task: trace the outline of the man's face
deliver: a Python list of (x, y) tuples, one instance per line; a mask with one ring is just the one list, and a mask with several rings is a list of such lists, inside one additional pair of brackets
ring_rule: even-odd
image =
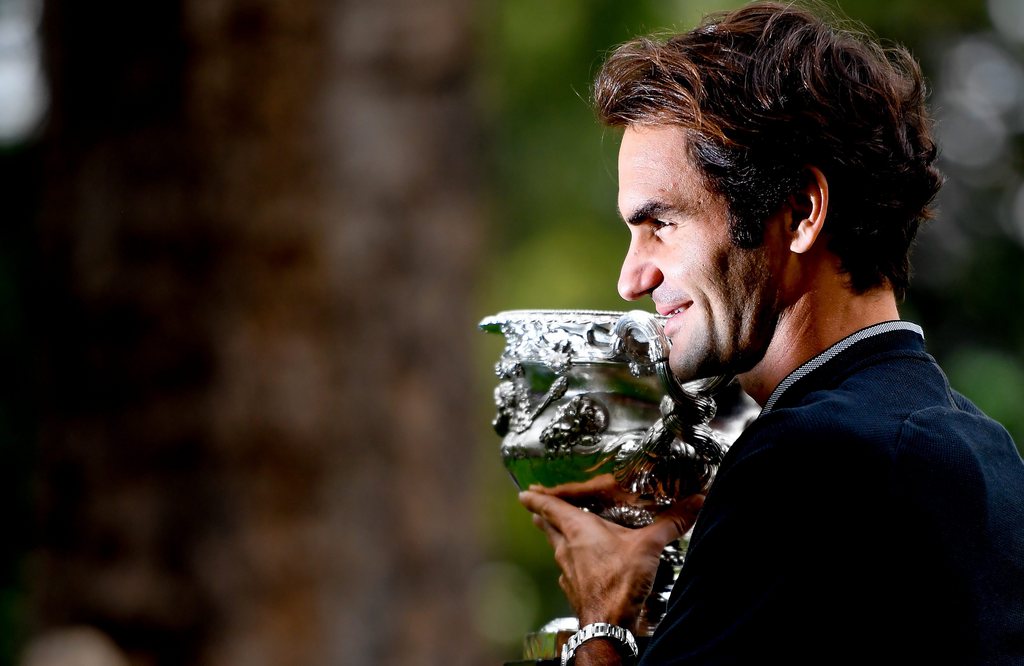
[(619, 208), (630, 229), (631, 241), (617, 286), (622, 297), (631, 301), (650, 294), (660, 314), (670, 316), (664, 331), (671, 341), (670, 367), (682, 381), (722, 374), (738, 374), (750, 369), (762, 358), (775, 329), (779, 310), (778, 277), (780, 260), (769, 237), (763, 247), (752, 250), (739, 249), (729, 240), (727, 206), (723, 198), (708, 191), (688, 159), (686, 131), (675, 126), (627, 127), (619, 151)]

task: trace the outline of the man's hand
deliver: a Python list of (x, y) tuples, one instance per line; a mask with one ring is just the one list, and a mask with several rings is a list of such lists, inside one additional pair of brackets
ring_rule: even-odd
[[(559, 583), (573, 607), (582, 626), (594, 622), (608, 622), (634, 630), (640, 609), (651, 589), (661, 553), (667, 544), (680, 537), (693, 525), (704, 499), (703, 495), (696, 495), (679, 502), (657, 516), (651, 525), (638, 529), (630, 529), (612, 523), (572, 505), (555, 495), (567, 496), (558, 489), (531, 488), (519, 495), (520, 502), (534, 514), (534, 523), (545, 532), (554, 550), (555, 558), (562, 572)], [(575, 497), (577, 493), (568, 490), (567, 494)]]

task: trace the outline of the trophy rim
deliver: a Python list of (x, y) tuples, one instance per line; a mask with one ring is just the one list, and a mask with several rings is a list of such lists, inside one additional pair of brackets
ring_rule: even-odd
[[(515, 321), (533, 320), (556, 321), (572, 322), (577, 319), (582, 319), (588, 322), (606, 322), (612, 325), (622, 317), (638, 310), (626, 311), (591, 309), (510, 309), (486, 317), (479, 322), (478, 327), (483, 330), (493, 332), (499, 332), (501, 326)], [(640, 311), (654, 317), (659, 321), (664, 321), (668, 318), (659, 314), (646, 311)]]

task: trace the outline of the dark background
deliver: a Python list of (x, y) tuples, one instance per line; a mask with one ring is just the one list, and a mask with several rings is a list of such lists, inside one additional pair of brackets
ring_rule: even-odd
[[(492, 367), (502, 343), (474, 332), (479, 318), (502, 309), (552, 307), (622, 308), (614, 287), (628, 234), (614, 213), (617, 133), (599, 128), (586, 102), (591, 77), (608, 49), (638, 33), (690, 27), (705, 12), (739, 3), (689, 2), (394, 0), (375, 1), (161, 0), (143, 3), (6, 0), (0, 6), (0, 169), (4, 190), (0, 245), (0, 472), (5, 534), (0, 551), (0, 663), (58, 664), (62, 654), (93, 655), (109, 664), (484, 664), (514, 658), (521, 634), (564, 610), (549, 549), (515, 500), (490, 432)], [(907, 44), (921, 60), (929, 78), (947, 184), (915, 250), (916, 280), (901, 313), (919, 324), (954, 385), (1024, 441), (1024, 163), (1024, 11), (1016, 0), (843, 1), (842, 9), (884, 38)]]

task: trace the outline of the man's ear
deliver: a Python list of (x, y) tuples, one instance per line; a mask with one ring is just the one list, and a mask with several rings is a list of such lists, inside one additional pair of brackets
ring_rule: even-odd
[(806, 166), (804, 185), (789, 198), (792, 217), (789, 233), (791, 251), (798, 254), (806, 253), (813, 247), (824, 226), (828, 207), (828, 182), (824, 175), (816, 166)]

